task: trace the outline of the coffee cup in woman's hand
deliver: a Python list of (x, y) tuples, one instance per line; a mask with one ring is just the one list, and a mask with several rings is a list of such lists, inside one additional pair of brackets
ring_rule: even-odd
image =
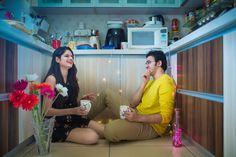
[(88, 113), (90, 111), (92, 104), (91, 106), (91, 101), (89, 100), (80, 100), (80, 108), (81, 108), (87, 111)]

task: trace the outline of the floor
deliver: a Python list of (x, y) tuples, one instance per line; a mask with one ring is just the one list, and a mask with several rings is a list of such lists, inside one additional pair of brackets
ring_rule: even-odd
[[(190, 157), (203, 156), (198, 154), (190, 149), (184, 145), (182, 147), (178, 148), (173, 147), (171, 141), (171, 137), (162, 137), (151, 140), (140, 141), (130, 142), (123, 142), (115, 144), (109, 143), (105, 140), (100, 140), (98, 144), (94, 145), (88, 145), (90, 146), (76, 144), (72, 143), (53, 143), (51, 147), (51, 153), (44, 157), (67, 157), (65, 156), (72, 157), (147, 157), (145, 156), (152, 157)], [(22, 153), (17, 155), (23, 157), (38, 157), (34, 144), (32, 144), (25, 149)]]

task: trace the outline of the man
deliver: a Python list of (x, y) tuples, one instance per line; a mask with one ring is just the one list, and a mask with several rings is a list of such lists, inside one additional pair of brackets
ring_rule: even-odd
[[(130, 111), (125, 113), (125, 119), (117, 119), (112, 121), (105, 125), (101, 125), (99, 126), (92, 123), (88, 126), (90, 127), (98, 132), (102, 136), (103, 136), (108, 140), (112, 142), (118, 142), (122, 140), (138, 140), (151, 139), (162, 135), (165, 131), (169, 122), (171, 121), (174, 105), (175, 84), (172, 78), (165, 74), (165, 70), (167, 69), (167, 63), (165, 54), (161, 51), (150, 51), (146, 56), (146, 71), (142, 77), (142, 82), (140, 86), (133, 96), (132, 101), (130, 104)], [(93, 111), (92, 109), (90, 116), (101, 111), (106, 107), (109, 107), (119, 118), (119, 109), (120, 103), (117, 95), (110, 90), (106, 90), (102, 92), (98, 100), (98, 104), (94, 106)], [(121, 104), (129, 104), (128, 102)]]

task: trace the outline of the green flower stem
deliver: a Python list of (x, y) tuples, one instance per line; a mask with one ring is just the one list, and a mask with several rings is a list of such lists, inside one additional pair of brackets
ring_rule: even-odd
[[(60, 94), (59, 92), (53, 100), (52, 103), (51, 102), (49, 106), (48, 106), (46, 111), (44, 112), (43, 113), (43, 120), (45, 117), (52, 105)], [(45, 109), (46, 109), (46, 108), (45, 107)]]
[(39, 110), (38, 111), (38, 107), (36, 107), (32, 110), (34, 125), (34, 133), (37, 139), (36, 140), (36, 141), (40, 150), (41, 148), (43, 152), (47, 152), (48, 144), (47, 145), (48, 141), (47, 136), (44, 129), (44, 125), (43, 118)]

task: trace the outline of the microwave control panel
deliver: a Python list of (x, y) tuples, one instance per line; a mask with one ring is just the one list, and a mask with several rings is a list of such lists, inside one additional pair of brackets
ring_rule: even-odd
[(160, 30), (160, 41), (161, 47), (167, 47), (168, 43), (168, 33), (167, 28), (164, 28)]

